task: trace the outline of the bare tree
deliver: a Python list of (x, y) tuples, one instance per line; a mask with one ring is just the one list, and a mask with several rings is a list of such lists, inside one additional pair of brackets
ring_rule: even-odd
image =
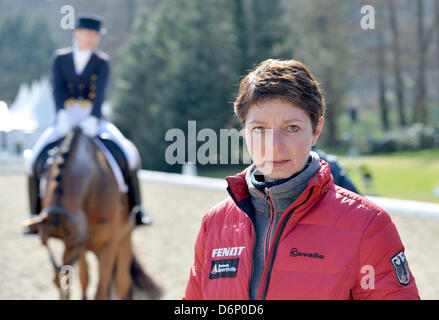
[(417, 67), (416, 90), (413, 117), (413, 122), (421, 122), (426, 123), (427, 119), (426, 108), (425, 104), (426, 84), (426, 49), (424, 23), (424, 5), (423, 0), (417, 0), (416, 4), (417, 30), (417, 36), (418, 50), (417, 54), (418, 62)]
[[(438, 80), (439, 78), (439, 0), (436, 0), (435, 3), (435, 27), (436, 33), (437, 55), (437, 70)], [(439, 87), (436, 89), (439, 94)]]
[(379, 102), (382, 126), (384, 131), (388, 131), (390, 126), (389, 123), (389, 107), (388, 102), (386, 96), (386, 91), (387, 89), (385, 76), (386, 74), (386, 65), (385, 46), (383, 38), (383, 32), (381, 26), (377, 26), (376, 32), (377, 40), (377, 48), (378, 80)]
[(395, 92), (397, 99), (397, 105), (399, 121), (399, 125), (402, 127), (407, 124), (405, 112), (405, 108), (404, 85), (402, 79), (401, 57), (401, 53), (399, 43), (399, 30), (396, 12), (395, 4), (395, 0), (390, 0), (386, 3), (388, 4), (390, 24), (392, 36), (392, 42), (394, 61)]
[(432, 38), (434, 25), (430, 28), (426, 29), (424, 25), (425, 24), (424, 5), (424, 0), (417, 0), (416, 5), (417, 29), (417, 41), (418, 45), (417, 58), (417, 73), (416, 90), (413, 117), (412, 116), (413, 122), (417, 122), (428, 123), (428, 113), (426, 104), (427, 86), (427, 54)]
[(327, 110), (325, 116), (325, 122), (327, 133), (323, 139), (324, 143), (329, 146), (337, 146), (339, 142), (339, 129), (338, 120), (340, 115), (345, 108), (347, 85), (347, 70), (348, 66), (347, 61), (348, 53), (345, 41), (346, 35), (346, 30), (343, 17), (343, 11), (347, 3), (340, 0), (332, 1), (321, 0), (312, 3), (316, 6), (315, 11), (321, 13), (315, 17), (315, 30), (319, 30), (321, 49), (328, 53), (329, 61), (323, 61), (322, 67), (323, 73), (322, 72), (323, 85), (326, 95)]

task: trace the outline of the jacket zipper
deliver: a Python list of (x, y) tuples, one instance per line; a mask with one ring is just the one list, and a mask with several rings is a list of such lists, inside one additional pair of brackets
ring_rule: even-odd
[(274, 220), (274, 204), (271, 198), (271, 193), (268, 189), (264, 190), (269, 192), (265, 194), (265, 208), (268, 204), (268, 206), (270, 210), (270, 218), (265, 237), (265, 255), (264, 261), (269, 258), (268, 257), (268, 253), (270, 242), (269, 238), (270, 239), (272, 231), (272, 228)]
[(296, 210), (307, 202), (310, 198), (313, 191), (314, 187), (312, 187), (306, 199), (300, 204), (289, 211), (282, 224), (275, 240), (273, 247), (273, 252), (271, 253), (271, 257), (265, 281), (263, 293), (261, 299), (264, 300), (266, 299), (266, 296), (270, 279), (276, 253), (279, 241), (286, 224), (291, 216), (294, 212)]

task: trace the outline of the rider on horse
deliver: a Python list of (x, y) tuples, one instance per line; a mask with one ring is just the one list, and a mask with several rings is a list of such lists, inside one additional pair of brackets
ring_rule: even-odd
[[(57, 114), (57, 121), (45, 131), (34, 146), (33, 155), (28, 165), (30, 206), (32, 215), (38, 214), (41, 210), (39, 183), (50, 149), (58, 145), (62, 138), (75, 126), (79, 126), (85, 134), (91, 137), (98, 137), (110, 151), (120, 166), (123, 173), (124, 179), (128, 186), (128, 195), (131, 212), (135, 215), (137, 225), (150, 224), (152, 219), (143, 213), (141, 206), (140, 190), (137, 176), (137, 172), (140, 167), (140, 158), (137, 150), (112, 123), (103, 118), (101, 110), (108, 78), (110, 64), (108, 55), (96, 48), (101, 36), (101, 17), (94, 15), (80, 15), (77, 20), (73, 36), (73, 47), (57, 50), (53, 62), (53, 72), (52, 76), (53, 92)], [(28, 229), (24, 233), (31, 233)]]

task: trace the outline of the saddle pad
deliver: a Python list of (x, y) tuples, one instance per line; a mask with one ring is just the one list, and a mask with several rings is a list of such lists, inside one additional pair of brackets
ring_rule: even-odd
[(126, 193), (128, 192), (128, 188), (123, 177), (122, 171), (121, 170), (114, 157), (108, 149), (103, 142), (102, 142), (97, 138), (95, 138), (94, 141), (99, 149), (103, 152), (105, 157), (109, 164), (112, 171), (117, 181), (119, 187), (119, 191), (122, 193)]

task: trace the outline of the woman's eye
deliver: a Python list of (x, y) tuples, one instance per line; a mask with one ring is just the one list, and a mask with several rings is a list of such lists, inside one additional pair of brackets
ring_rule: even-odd
[(291, 132), (295, 132), (299, 131), (299, 127), (296, 125), (289, 125), (288, 127), (288, 131)]
[(260, 134), (264, 132), (264, 128), (262, 127), (256, 127), (252, 129), (254, 133), (256, 133)]

